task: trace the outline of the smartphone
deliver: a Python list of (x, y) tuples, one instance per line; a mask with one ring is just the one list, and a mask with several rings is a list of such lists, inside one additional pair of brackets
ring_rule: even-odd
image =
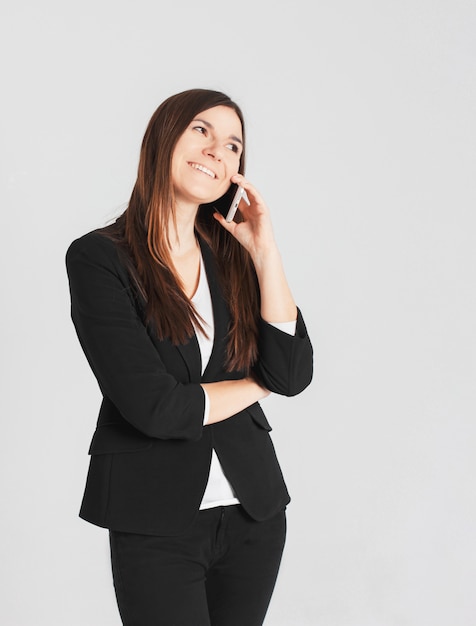
[(249, 207), (250, 202), (245, 189), (240, 186), (238, 186), (225, 219), (227, 222), (231, 222), (235, 215), (241, 201), (243, 199)]

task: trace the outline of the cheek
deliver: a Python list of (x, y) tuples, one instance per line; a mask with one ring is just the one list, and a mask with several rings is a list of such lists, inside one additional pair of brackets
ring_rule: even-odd
[(230, 177), (235, 174), (239, 173), (240, 166), (241, 162), (240, 159), (234, 158), (228, 163), (228, 170)]
[(226, 193), (230, 187), (231, 183), (231, 181), (226, 179), (220, 187), (219, 196), (220, 197)]

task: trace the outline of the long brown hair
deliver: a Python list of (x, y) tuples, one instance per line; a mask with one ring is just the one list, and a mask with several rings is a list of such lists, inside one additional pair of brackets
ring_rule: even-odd
[[(127, 208), (112, 227), (106, 229), (108, 235), (120, 243), (130, 259), (129, 270), (138, 292), (145, 302), (145, 321), (151, 324), (160, 339), (168, 338), (176, 345), (186, 343), (194, 332), (194, 323), (200, 325), (200, 320), (190, 300), (185, 294), (171, 259), (167, 227), (170, 219), (175, 220), (174, 196), (171, 169), (173, 151), (179, 138), (197, 114), (217, 106), (226, 106), (234, 110), (241, 121), (243, 136), (243, 151), (238, 172), (244, 173), (245, 153), (245, 133), (243, 115), (237, 104), (221, 92), (203, 89), (191, 89), (170, 97), (161, 104), (152, 116), (145, 133), (141, 148), (137, 179)], [(219, 208), (229, 194), (209, 205), (200, 205), (196, 220), (196, 229), (215, 254), (219, 276), (229, 308), (231, 319), (228, 335), (226, 369), (249, 371), (257, 357), (257, 331), (259, 315), (259, 293), (253, 264), (249, 255), (242, 247), (212, 216), (214, 207)]]

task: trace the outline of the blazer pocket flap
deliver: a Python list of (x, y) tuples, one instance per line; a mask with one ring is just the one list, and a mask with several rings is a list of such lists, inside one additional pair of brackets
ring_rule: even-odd
[(134, 452), (146, 449), (152, 446), (152, 439), (126, 423), (124, 424), (114, 424), (98, 426), (93, 436), (89, 450), (89, 455), (96, 455), (114, 453)]
[(272, 429), (261, 407), (257, 402), (246, 409), (256, 423), (264, 429), (271, 432)]

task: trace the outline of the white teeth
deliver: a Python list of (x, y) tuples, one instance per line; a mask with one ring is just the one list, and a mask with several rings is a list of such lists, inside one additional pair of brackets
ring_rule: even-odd
[(192, 167), (201, 171), (213, 178), (215, 178), (216, 177), (214, 173), (215, 172), (213, 172), (207, 168), (199, 164), (195, 163), (190, 163), (190, 164)]

